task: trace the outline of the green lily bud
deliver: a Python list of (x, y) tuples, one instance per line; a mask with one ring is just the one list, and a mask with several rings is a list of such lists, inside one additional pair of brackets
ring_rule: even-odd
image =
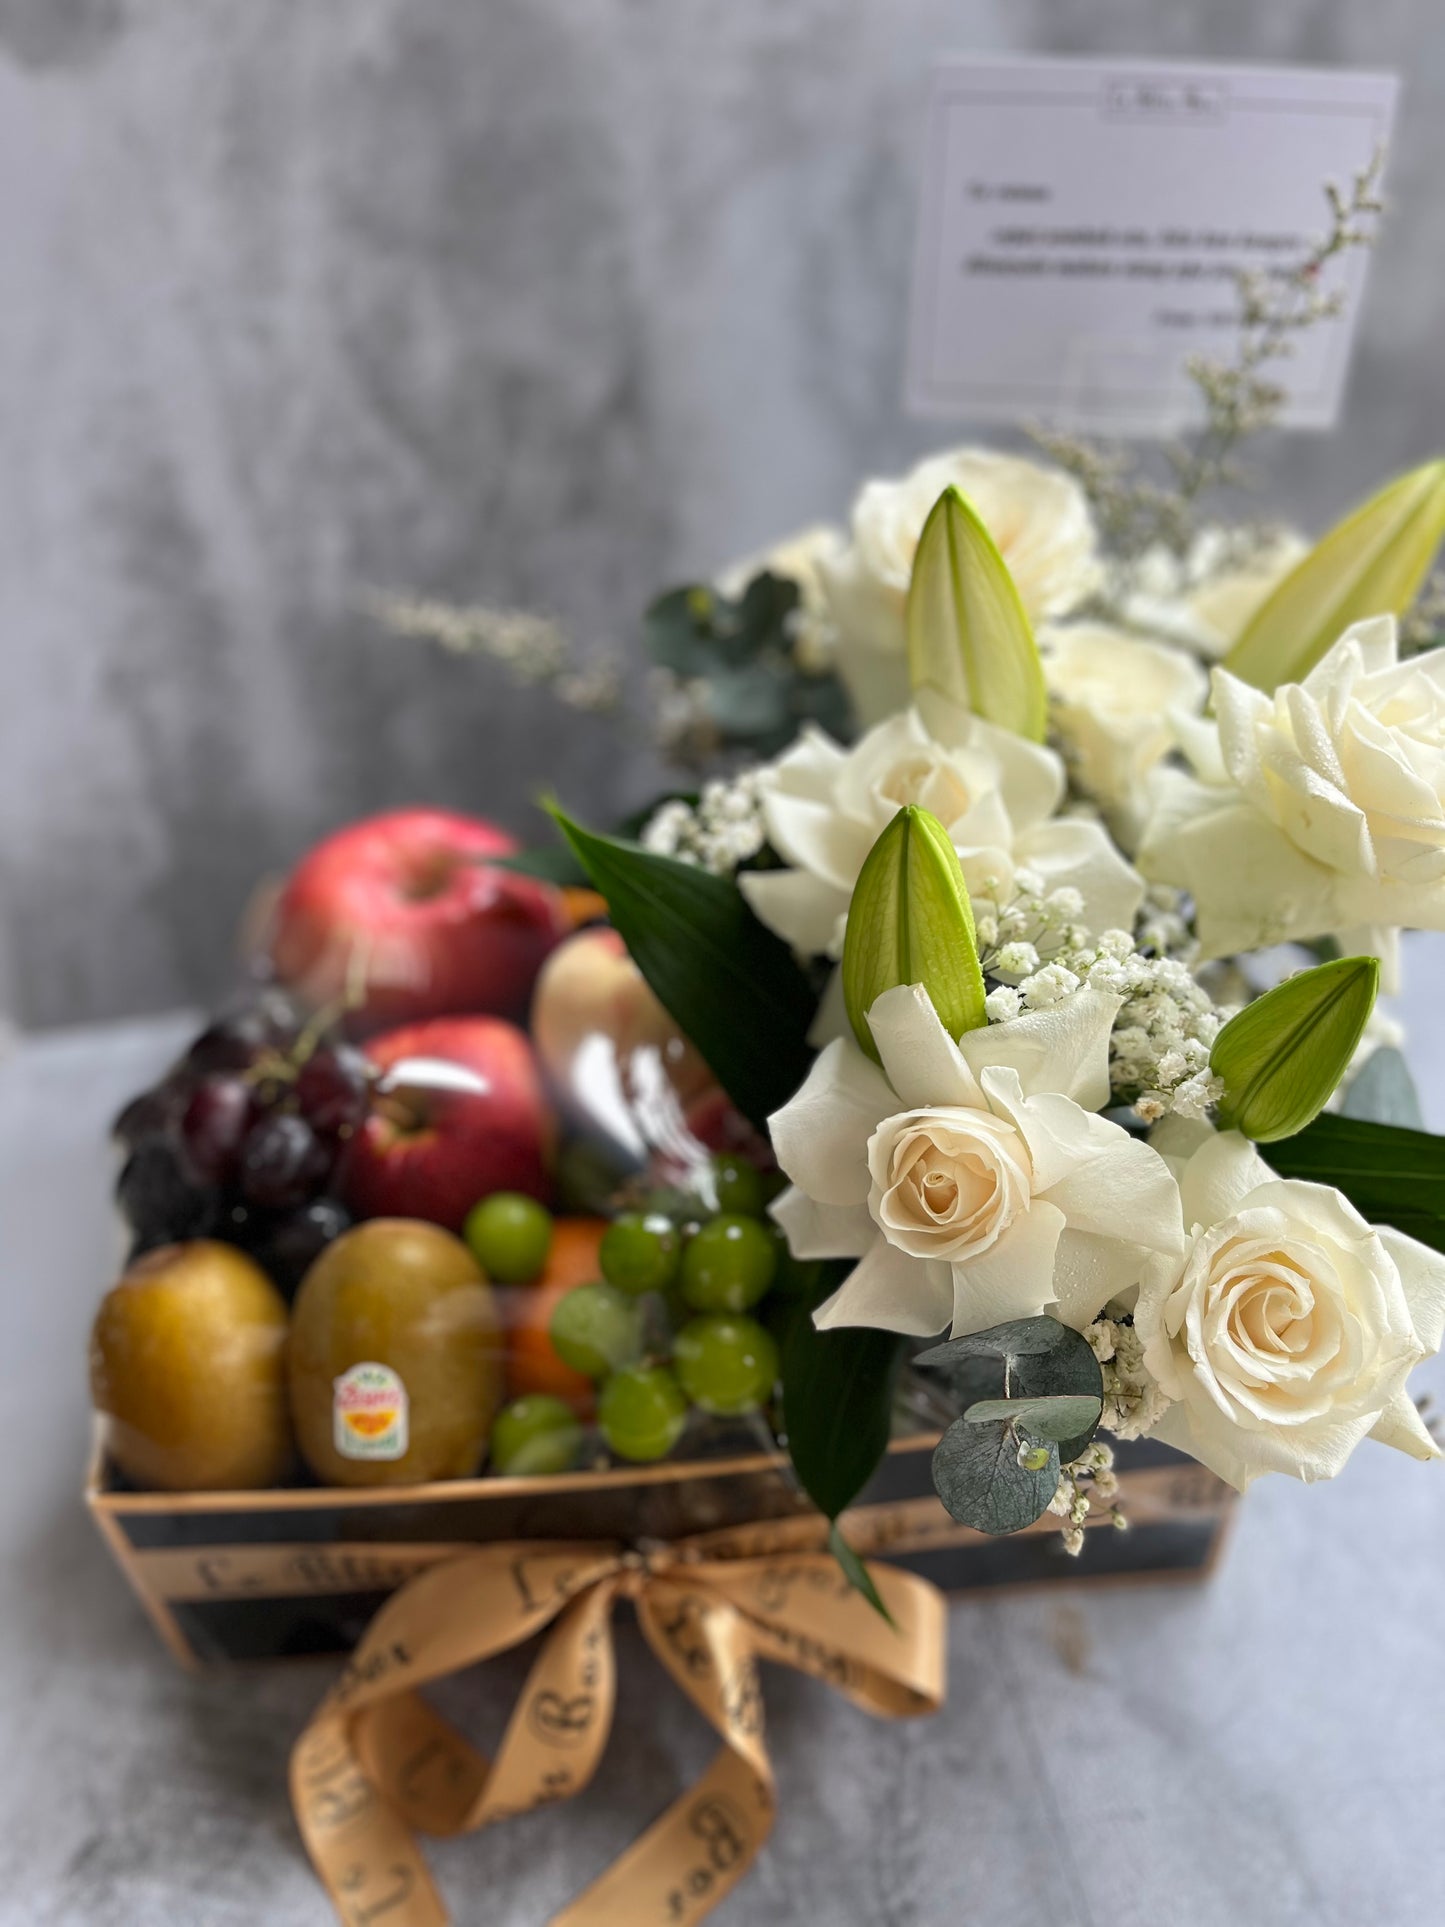
[(948, 487), (931, 510), (917, 545), (907, 601), (905, 622), (910, 682), (915, 691), (928, 686), (996, 725), (1038, 743), (1044, 740), (1047, 718), (1047, 694), (1041, 662), (1029, 620), (1007, 566), (983, 522), (954, 485)]
[(1297, 974), (1249, 1004), (1219, 1031), (1210, 1054), (1210, 1068), (1224, 1083), (1221, 1122), (1264, 1144), (1294, 1135), (1312, 1121), (1331, 1096), (1350, 1061), (1373, 1008), (1379, 985), (1379, 961), (1371, 956), (1338, 959)]
[(923, 984), (942, 1023), (954, 1039), (987, 1021), (973, 914), (958, 856), (940, 820), (913, 804), (899, 810), (867, 856), (854, 889), (847, 920), (842, 961), (842, 981), (846, 1008), (857, 1042), (876, 1062), (879, 1054), (867, 1021), (867, 1012), (883, 992), (903, 984)]
[(1266, 692), (1304, 677), (1351, 624), (1379, 614), (1405, 614), (1424, 582), (1445, 533), (1445, 460), (1436, 460), (1398, 477), (1330, 530), (1260, 606), (1225, 659), (1224, 667), (1238, 678)]

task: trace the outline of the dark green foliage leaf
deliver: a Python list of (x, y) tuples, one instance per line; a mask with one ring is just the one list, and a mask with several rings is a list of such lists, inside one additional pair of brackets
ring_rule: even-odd
[(1389, 1225), (1435, 1249), (1445, 1252), (1445, 1138), (1426, 1132), (1325, 1113), (1297, 1135), (1268, 1145), (1266, 1160), (1279, 1175), (1334, 1186), (1344, 1194), (1369, 1223)]
[[(892, 1334), (861, 1327), (820, 1331), (813, 1325), (811, 1304), (797, 1303), (781, 1341), (783, 1425), (788, 1452), (803, 1489), (826, 1516), (833, 1518), (855, 1500), (875, 1471), (888, 1445), (894, 1384), (902, 1352), (902, 1341)], [(849, 1267), (832, 1265), (818, 1301), (834, 1289)]]
[(644, 619), (644, 643), (652, 660), (679, 676), (705, 684), (708, 716), (724, 745), (745, 746), (761, 755), (772, 755), (792, 741), (802, 723), (811, 720), (846, 741), (854, 732), (846, 690), (836, 674), (806, 674), (798, 668), (789, 624), (800, 602), (796, 583), (764, 571), (752, 578), (740, 598), (731, 598), (704, 584), (668, 591), (649, 606)]
[(991, 1535), (1009, 1534), (1033, 1523), (1046, 1509), (1058, 1487), (1060, 1463), (1059, 1446), (1050, 1442), (1044, 1464), (1033, 1471), (1019, 1463), (1020, 1437), (1010, 1426), (1000, 1421), (976, 1426), (961, 1418), (947, 1429), (935, 1450), (932, 1463), (934, 1485), (948, 1512), (959, 1522)]
[(969, 1407), (963, 1415), (968, 1424), (1011, 1423), (1025, 1430), (1030, 1437), (1063, 1443), (1096, 1427), (1101, 1416), (1102, 1404), (1098, 1396), (1067, 1394), (1050, 1396), (982, 1400)]
[(848, 1581), (887, 1622), (896, 1629), (896, 1624), (888, 1610), (865, 1563), (845, 1539), (839, 1527), (834, 1523), (829, 1532), (829, 1547)]
[(1391, 1046), (1375, 1050), (1350, 1083), (1342, 1102), (1340, 1114), (1347, 1117), (1419, 1131), (1424, 1130), (1424, 1120), (1415, 1083), (1401, 1053)]
[(607, 905), (612, 921), (653, 992), (699, 1051), (739, 1110), (758, 1128), (798, 1090), (812, 1059), (806, 1036), (817, 998), (788, 948), (754, 917), (734, 882), (617, 839), (591, 833), (554, 809), (555, 820)]
[(560, 887), (586, 887), (589, 881), (587, 873), (570, 848), (561, 844), (522, 850), (509, 856), (487, 859), (495, 866), (544, 880)]

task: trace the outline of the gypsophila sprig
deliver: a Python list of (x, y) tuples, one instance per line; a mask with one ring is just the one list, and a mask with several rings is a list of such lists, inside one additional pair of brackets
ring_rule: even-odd
[(990, 1023), (1000, 1023), (1059, 1003), (1084, 986), (1123, 997), (1110, 1039), (1110, 1082), (1115, 1102), (1130, 1105), (1141, 1122), (1152, 1124), (1170, 1112), (1191, 1118), (1203, 1117), (1222, 1095), (1222, 1083), (1209, 1069), (1212, 1042), (1235, 1008), (1215, 1003), (1174, 947), (1188, 947), (1188, 930), (1177, 908), (1177, 893), (1152, 892), (1141, 913), (1138, 935), (1114, 929), (1095, 937), (1078, 922), (1079, 894), (1065, 886), (1046, 892), (1032, 872), (1018, 872), (1019, 889), (1004, 907), (983, 899), (976, 906), (982, 968), (991, 985), (985, 1004)]
[(1075, 1558), (1083, 1551), (1085, 1526), (1096, 1509), (1108, 1512), (1109, 1523), (1116, 1529), (1126, 1529), (1127, 1521), (1116, 1503), (1119, 1491), (1113, 1450), (1096, 1438), (1077, 1459), (1061, 1467), (1058, 1487), (1046, 1510), (1061, 1520), (1064, 1551)]
[(1105, 1313), (1083, 1332), (1100, 1364), (1103, 1381), (1103, 1413), (1100, 1426), (1121, 1440), (1137, 1439), (1149, 1433), (1160, 1420), (1171, 1401), (1144, 1366), (1142, 1341), (1128, 1316), (1110, 1317)]
[[(1344, 190), (1329, 182), (1324, 189), (1329, 217), (1325, 230), (1296, 261), (1266, 273), (1242, 270), (1234, 277), (1239, 301), (1237, 344), (1232, 358), (1191, 357), (1185, 369), (1203, 404), (1202, 425), (1159, 450), (1164, 476), (1150, 474), (1142, 458), (1066, 435), (1035, 428), (1033, 438), (1081, 486), (1096, 519), (1107, 552), (1106, 578), (1096, 600), (1097, 611), (1122, 620), (1142, 566), (1161, 551), (1185, 564), (1201, 533), (1200, 504), (1215, 491), (1247, 481), (1239, 459), (1240, 445), (1276, 422), (1286, 395), (1277, 375), (1278, 363), (1291, 357), (1300, 334), (1339, 315), (1343, 294), (1321, 286), (1325, 270), (1339, 255), (1374, 244), (1384, 206), (1379, 191), (1385, 156), (1380, 149)], [(1216, 552), (1219, 571), (1244, 567), (1273, 532), (1261, 525), (1229, 530)]]
[(762, 792), (758, 771), (746, 771), (731, 779), (711, 781), (704, 786), (696, 806), (677, 798), (662, 805), (644, 827), (639, 840), (648, 851), (677, 858), (722, 876), (729, 876), (763, 849), (768, 837), (762, 811)]
[(442, 600), (369, 589), (362, 594), (362, 607), (395, 636), (432, 641), (453, 654), (485, 657), (504, 667), (520, 685), (549, 687), (564, 705), (587, 713), (610, 713), (618, 708), (622, 694), (621, 667), (611, 656), (580, 656), (560, 626), (553, 619), (530, 612), (480, 604), (456, 605)]

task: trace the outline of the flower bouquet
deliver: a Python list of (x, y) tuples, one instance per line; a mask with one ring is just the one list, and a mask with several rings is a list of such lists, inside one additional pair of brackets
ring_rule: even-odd
[[(595, 1765), (610, 1690), (604, 1619), (619, 1596), (726, 1742), (705, 1788), (645, 1837), (630, 1868), (676, 1916), (720, 1898), (756, 1851), (772, 1809), (753, 1661), (780, 1657), (895, 1715), (938, 1703), (937, 1616), (926, 1589), (867, 1556), (900, 1543), (899, 1498), (970, 1537), (1030, 1534), (1080, 1554), (1089, 1523), (1129, 1524), (1112, 1442), (1163, 1444), (1239, 1490), (1265, 1472), (1327, 1479), (1367, 1437), (1424, 1460), (1441, 1454), (1406, 1385), (1445, 1332), (1445, 1141), (1423, 1131), (1398, 1032), (1374, 1011), (1404, 929), (1445, 928), (1445, 653), (1432, 646), (1431, 563), (1445, 528), (1445, 462), (1398, 478), (1316, 543), (1261, 525), (1200, 524), (1194, 504), (1240, 433), (1266, 416), (1277, 288), (1233, 377), (1202, 370), (1212, 440), (1171, 492), (1073, 444), (1046, 463), (964, 448), (862, 489), (848, 530), (815, 529), (722, 579), (662, 596), (646, 618), (667, 742), (704, 774), (605, 833), (550, 805), (556, 837), (523, 851), (484, 823), (401, 811), (339, 833), (297, 866), (271, 911), (263, 990), (119, 1120), (133, 1261), (98, 1316), (91, 1365), (106, 1447), (97, 1510), (124, 1557), (172, 1561), (173, 1603), (349, 1591), (366, 1610), (405, 1579), (297, 1753), (296, 1804), (309, 1845), (347, 1919), (403, 1865), (425, 1923), (441, 1918), (409, 1834), (469, 1827), (579, 1788)], [(499, 1757), (489, 1769), (409, 1689), (556, 1621)], [(525, 622), (390, 602), (393, 623), (527, 663)], [(607, 679), (578, 677), (553, 637), (542, 656), (560, 695), (594, 706)], [(902, 1442), (920, 1477), (864, 1507)], [(216, 1520), (253, 1514), (222, 1559)], [(1344, 246), (1368, 182), (1335, 222)]]

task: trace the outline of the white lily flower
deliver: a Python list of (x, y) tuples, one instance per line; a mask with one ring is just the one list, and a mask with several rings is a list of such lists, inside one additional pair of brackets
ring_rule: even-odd
[(1085, 1327), (1112, 1297), (1136, 1284), (1148, 1256), (1176, 1257), (1182, 1244), (1177, 1187), (1161, 1156), (1095, 1111), (1109, 1101), (1108, 1043), (1119, 998), (1086, 988), (1044, 1010), (949, 1037), (921, 985), (885, 991), (868, 1014), (882, 1069), (846, 1038), (823, 1050), (797, 1096), (769, 1120), (775, 1154), (793, 1185), (771, 1207), (797, 1257), (857, 1258), (848, 1280), (814, 1316), (818, 1326), (867, 1325), (923, 1337), (949, 1328), (955, 1336), (1050, 1309), (1071, 1326)]
[(1146, 1369), (1171, 1401), (1151, 1434), (1187, 1452), (1240, 1490), (1263, 1473), (1276, 1470), (1309, 1482), (1335, 1476), (1366, 1435), (1423, 1460), (1441, 1456), (1405, 1387), (1410, 1369), (1440, 1348), (1445, 1327), (1445, 1258), (1389, 1227), (1371, 1227), (1337, 1189), (1278, 1177), (1242, 1135), (1175, 1124), (1155, 1134), (1155, 1143), (1190, 1154), (1174, 1160), (1186, 1240), (1184, 1256), (1149, 1260), (1133, 1314)]
[(869, 480), (854, 501), (848, 545), (818, 552), (817, 562), (823, 602), (836, 634), (837, 663), (862, 724), (872, 724), (908, 702), (904, 612), (917, 544), (928, 516), (947, 486), (956, 486), (977, 512), (1003, 557), (1031, 623), (1069, 613), (1086, 599), (1100, 580), (1093, 517), (1080, 485), (1061, 470), (988, 448), (961, 447), (928, 457), (902, 478)]
[(1049, 888), (1069, 884), (1081, 893), (1083, 919), (1091, 929), (1131, 929), (1144, 884), (1097, 822), (1054, 816), (1066, 788), (1063, 765), (1055, 753), (984, 721), (931, 692), (923, 692), (913, 707), (878, 725), (847, 751), (815, 727), (807, 729), (784, 755), (757, 775), (770, 840), (789, 868), (742, 874), (739, 884), (756, 915), (802, 954), (840, 956), (849, 899), (864, 861), (882, 831), (905, 803), (923, 807), (941, 820), (959, 855), (971, 896), (982, 900), (996, 888), (1003, 903), (1012, 895), (1015, 870), (1026, 866)]

